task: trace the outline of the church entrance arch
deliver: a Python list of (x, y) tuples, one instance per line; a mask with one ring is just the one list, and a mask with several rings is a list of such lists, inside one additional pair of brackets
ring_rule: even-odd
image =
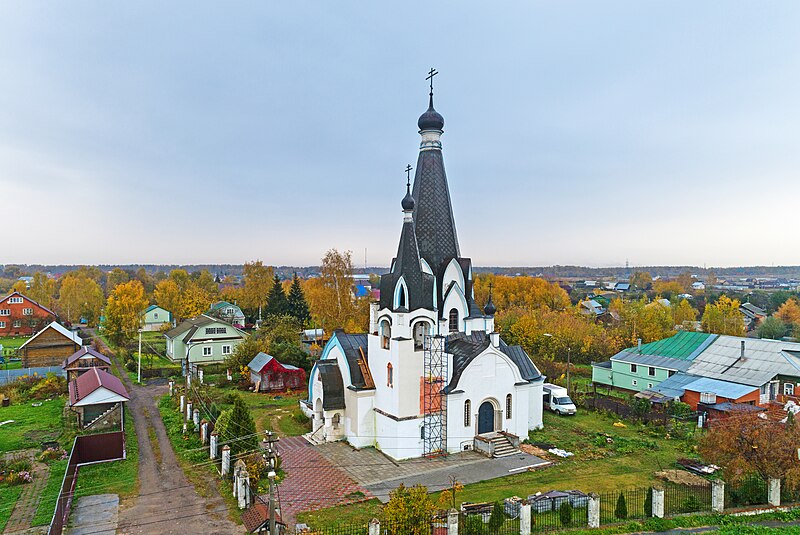
[(321, 427), (324, 425), (324, 417), (322, 400), (318, 397), (314, 403), (314, 406), (313, 431), (317, 431)]
[(495, 409), (493, 405), (490, 401), (484, 401), (480, 406), (478, 412), (478, 434), (481, 434), (493, 432), (495, 428), (494, 422), (495, 414)]

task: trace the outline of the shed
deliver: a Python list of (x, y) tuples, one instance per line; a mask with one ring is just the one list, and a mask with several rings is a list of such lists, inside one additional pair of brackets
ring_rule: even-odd
[(130, 399), (126, 389), (117, 377), (97, 367), (93, 367), (68, 383), (69, 395), (68, 406), (77, 416), (79, 426), (84, 429), (90, 427), (97, 428), (99, 425), (121, 423), (124, 417), (124, 403)]
[(78, 333), (69, 330), (57, 322), (53, 321), (21, 345), (18, 351), (22, 358), (23, 367), (58, 366), (62, 364), (65, 359), (82, 347), (82, 340)]
[(111, 360), (105, 355), (86, 345), (74, 353), (65, 360), (62, 367), (66, 372), (68, 382), (76, 378), (92, 368), (97, 368), (108, 372), (111, 368)]
[(256, 391), (283, 391), (289, 389), (295, 389), (304, 388), (306, 381), (306, 371), (293, 365), (282, 364), (272, 356), (260, 351), (251, 361), (248, 365), (250, 371), (251, 381), (255, 386)]

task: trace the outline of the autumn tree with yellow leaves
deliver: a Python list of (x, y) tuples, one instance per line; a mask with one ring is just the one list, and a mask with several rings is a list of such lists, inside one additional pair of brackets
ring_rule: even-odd
[(117, 285), (112, 292), (108, 299), (105, 311), (105, 327), (112, 341), (119, 345), (132, 339), (140, 327), (144, 310), (148, 304), (142, 283), (136, 279), (128, 282)]
[(716, 334), (739, 336), (743, 336), (745, 333), (743, 317), (739, 309), (741, 302), (736, 299), (731, 299), (724, 294), (714, 303), (706, 305), (704, 313), (702, 317), (702, 327), (705, 332)]
[(323, 328), (329, 333), (338, 328), (342, 328), (349, 332), (365, 332), (368, 326), (369, 316), (369, 297), (355, 297), (353, 293), (353, 265), (350, 251), (340, 252), (335, 249), (330, 249), (323, 258), (320, 270), (322, 276), (308, 279), (302, 283), (302, 289), (308, 303), (313, 322), (319, 327)]

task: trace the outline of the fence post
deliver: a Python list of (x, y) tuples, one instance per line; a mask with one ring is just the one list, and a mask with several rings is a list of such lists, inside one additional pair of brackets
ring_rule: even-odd
[(183, 415), (185, 408), (185, 404), (186, 400), (185, 395), (181, 395), (180, 398), (180, 411)]
[(221, 474), (223, 478), (229, 474), (230, 470), (230, 447), (226, 444), (222, 449), (222, 459)]
[(458, 535), (458, 528), (459, 514), (457, 510), (451, 508), (448, 513), (447, 522), (448, 520), (448, 535)]
[(590, 493), (588, 496), (588, 528), (600, 528), (600, 496), (595, 493)]
[(171, 398), (174, 394), (174, 381), (170, 380), (169, 383), (169, 394)]
[(769, 505), (776, 507), (780, 506), (781, 501), (780, 498), (781, 487), (781, 483), (780, 479), (776, 479), (770, 478), (768, 481), (768, 501)]
[(247, 483), (249, 476), (247, 470), (240, 470), (237, 474), (237, 478), (236, 482), (237, 492), (238, 505), (239, 509), (245, 509), (247, 506), (248, 492)]
[(204, 418), (200, 423), (200, 433), (201, 443), (205, 446), (208, 442), (208, 423)]
[(200, 421), (200, 413), (199, 409), (194, 409), (193, 411), (193, 415), (192, 420), (194, 424), (195, 431), (199, 431)]
[(711, 504), (712, 512), (717, 513), (721, 513), (724, 511), (725, 501), (725, 482), (716, 478), (715, 480), (712, 480), (712, 500)]
[(218, 435), (216, 431), (213, 431), (210, 436), (210, 459), (216, 459), (217, 455), (217, 447)]
[(368, 535), (380, 535), (380, 523), (378, 519), (377, 518), (373, 518), (370, 522), (368, 526)]
[(187, 401), (186, 405), (186, 409), (185, 420), (189, 421), (190, 420), (192, 419), (192, 409), (193, 405), (191, 401)]
[(662, 488), (653, 487), (652, 492), (652, 509), (653, 517), (660, 518), (664, 518), (665, 510), (664, 497), (665, 499), (665, 490)]
[(519, 515), (520, 521), (520, 535), (531, 535), (531, 505), (525, 501), (520, 506), (520, 511)]

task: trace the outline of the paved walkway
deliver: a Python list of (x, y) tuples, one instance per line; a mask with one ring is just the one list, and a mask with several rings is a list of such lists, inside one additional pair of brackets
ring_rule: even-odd
[(318, 451), (329, 461), (343, 470), (354, 480), (383, 502), (388, 501), (390, 491), (402, 484), (409, 486), (418, 484), (426, 486), (430, 491), (436, 491), (450, 486), (450, 477), (455, 476), (461, 484), (466, 484), (493, 479), (532, 469), (546, 466), (551, 463), (538, 457), (523, 453), (495, 459), (491, 459), (473, 451), (467, 451), (442, 457), (395, 461), (373, 448), (355, 449), (344, 442), (334, 442), (317, 446)]
[(291, 526), (295, 521), (295, 517), (298, 512), (325, 508), (337, 505), (361, 501), (372, 497), (367, 490), (359, 485), (340, 467), (328, 459), (302, 437), (288, 437), (280, 439), (279, 446), (282, 462), (281, 466), (288, 476), (279, 485), (282, 518)]
[(45, 487), (49, 476), (49, 466), (35, 460), (36, 450), (26, 450), (24, 453), (31, 458), (32, 464), (31, 473), (33, 477), (33, 481), (28, 484), (24, 484), (22, 492), (17, 501), (3, 533), (6, 534), (22, 532), (31, 527), (31, 523), (35, 515), (41, 499), (41, 494)]
[(119, 497), (115, 494), (100, 494), (79, 498), (73, 506), (70, 516), (70, 527), (64, 530), (66, 535), (115, 535), (118, 526), (119, 514)]

